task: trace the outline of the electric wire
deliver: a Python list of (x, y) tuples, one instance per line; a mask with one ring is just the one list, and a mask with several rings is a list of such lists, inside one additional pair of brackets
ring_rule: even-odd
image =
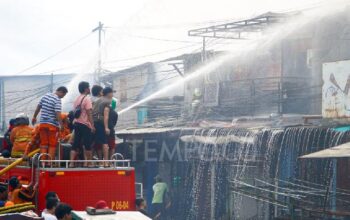
[(51, 59), (59, 55), (69, 49), (73, 47), (90, 36), (92, 33), (91, 31), (90, 33), (80, 38), (74, 42), (70, 44), (62, 49), (51, 55), (36, 63), (14, 74), (15, 75), (20, 75), (28, 71), (29, 70), (34, 68)]

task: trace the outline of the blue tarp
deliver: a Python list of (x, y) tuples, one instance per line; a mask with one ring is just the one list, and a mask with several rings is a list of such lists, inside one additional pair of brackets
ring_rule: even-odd
[(350, 131), (350, 125), (345, 125), (347, 126), (342, 126), (334, 128), (332, 128), (336, 131), (343, 132)]

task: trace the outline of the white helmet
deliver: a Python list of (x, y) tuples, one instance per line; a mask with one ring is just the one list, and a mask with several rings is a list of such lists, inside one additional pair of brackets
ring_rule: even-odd
[(28, 118), (28, 116), (24, 113), (21, 113), (17, 114), (15, 118), (17, 119), (22, 118)]
[(16, 119), (15, 117), (16, 121), (16, 125), (29, 125), (29, 117), (24, 113), (19, 113), (21, 114), (17, 114)]

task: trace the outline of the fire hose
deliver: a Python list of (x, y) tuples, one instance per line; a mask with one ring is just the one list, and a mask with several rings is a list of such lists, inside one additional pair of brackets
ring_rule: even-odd
[[(19, 164), (23, 162), (23, 158), (20, 158), (16, 160), (6, 167), (4, 169), (0, 170), (0, 176), (1, 176), (10, 170), (15, 167)], [(33, 151), (28, 154), (28, 157), (32, 157), (33, 156), (37, 153), (39, 153), (40, 149), (37, 149)]]

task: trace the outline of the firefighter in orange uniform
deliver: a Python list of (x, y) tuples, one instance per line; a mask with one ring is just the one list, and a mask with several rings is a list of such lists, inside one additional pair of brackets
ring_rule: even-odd
[[(56, 146), (55, 148), (49, 147), (47, 152), (47, 149), (45, 149), (41, 148), (41, 153), (47, 153), (50, 155), (52, 160), (56, 159), (55, 158), (57, 146), (58, 142), (68, 142), (65, 140), (69, 140), (70, 136), (70, 131), (68, 125), (68, 114), (66, 113), (61, 113), (61, 117), (63, 128), (62, 130), (59, 130), (58, 135)], [(40, 134), (39, 135), (40, 137)]]
[(22, 157), (26, 149), (28, 143), (30, 142), (32, 135), (33, 128), (29, 126), (29, 119), (24, 113), (17, 115), (16, 120), (16, 126), (12, 131), (10, 137), (11, 143), (12, 141), (13, 147), (11, 153), (11, 157)]
[(61, 118), (63, 126), (64, 127), (62, 131), (61, 129), (59, 136), (59, 140), (63, 143), (67, 143), (71, 137), (71, 133), (69, 127), (69, 122), (68, 113), (61, 113)]
[(39, 148), (40, 146), (40, 125), (36, 125), (33, 130), (32, 133), (31, 141), (27, 144), (23, 157), (25, 159), (27, 159), (27, 155), (31, 152)]
[[(23, 158), (27, 159), (27, 155), (31, 152), (39, 148), (40, 148), (40, 125), (36, 125), (33, 130), (32, 135), (31, 141), (27, 144), (26, 149), (24, 153)], [(71, 136), (72, 135), (68, 126), (69, 124), (68, 114), (66, 113), (62, 113), (61, 116), (62, 121), (64, 126), (64, 128), (59, 134), (59, 140), (64, 143), (66, 143), (70, 140)]]

